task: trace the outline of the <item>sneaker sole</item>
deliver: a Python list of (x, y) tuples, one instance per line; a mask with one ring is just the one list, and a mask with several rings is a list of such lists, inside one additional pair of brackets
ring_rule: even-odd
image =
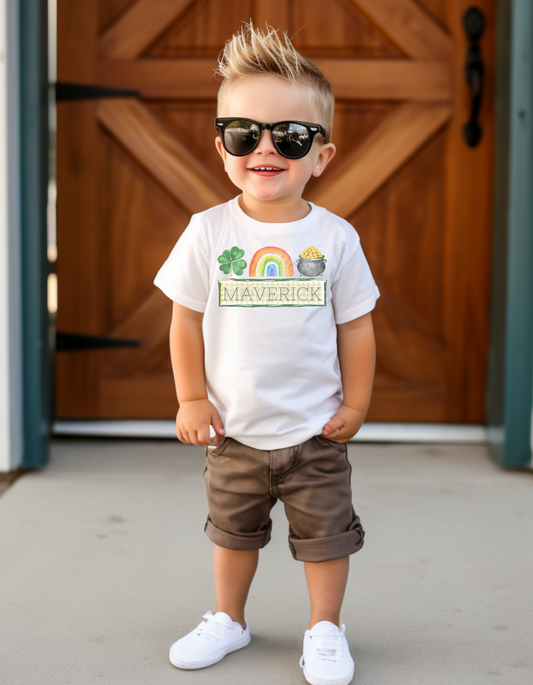
[(306, 670), (305, 663), (303, 666), (301, 662), (303, 658), (300, 661), (300, 666), (302, 667), (304, 676), (307, 681), (311, 685), (349, 685), (352, 681), (354, 677), (355, 669), (356, 668), (352, 669), (351, 674), (343, 679), (337, 679), (333, 680), (320, 678), (311, 676)]
[(204, 668), (220, 661), (228, 654), (243, 648), (249, 644), (251, 640), (250, 634), (248, 634), (238, 642), (210, 657), (200, 661), (192, 662), (187, 662), (180, 659), (173, 655), (172, 648), (171, 648), (169, 656), (170, 662), (177, 668), (188, 670), (192, 670)]

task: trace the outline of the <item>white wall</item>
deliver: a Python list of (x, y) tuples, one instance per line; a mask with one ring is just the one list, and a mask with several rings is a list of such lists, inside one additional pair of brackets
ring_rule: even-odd
[(22, 397), (20, 287), (20, 249), (19, 172), (18, 83), (18, 0), (0, 0), (0, 472), (9, 471), (18, 467), (22, 460)]

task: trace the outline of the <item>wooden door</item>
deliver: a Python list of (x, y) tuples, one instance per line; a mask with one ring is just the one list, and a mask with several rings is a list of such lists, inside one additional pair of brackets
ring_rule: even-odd
[(143, 96), (59, 103), (58, 108), (58, 330), (139, 339), (139, 348), (62, 352), (57, 356), (56, 409), (57, 417), (116, 418), (174, 418), (177, 409), (168, 350), (171, 303), (151, 282), (192, 214), (240, 194), (226, 176), (214, 145), (217, 88), (221, 82), (212, 77), (217, 57), (226, 40), (249, 19), (262, 28), (266, 21), (290, 35), (297, 50), (316, 61), (333, 84), (337, 99), (333, 140), (339, 151), (322, 178), (309, 181), (304, 197), (349, 220), (358, 232), (381, 294), (374, 312), (378, 356), (375, 386), (368, 421), (479, 422), (483, 420), (487, 354), (492, 196), (493, 81), (495, 0), (478, 1), (488, 25), (481, 43), (486, 70), (484, 99), (481, 110), (482, 140), (476, 149), (466, 146), (460, 129), (469, 117), (469, 92), (463, 71), (468, 43), (460, 20), (470, 3), (460, 0), (125, 0), (58, 1), (58, 81), (138, 88)]

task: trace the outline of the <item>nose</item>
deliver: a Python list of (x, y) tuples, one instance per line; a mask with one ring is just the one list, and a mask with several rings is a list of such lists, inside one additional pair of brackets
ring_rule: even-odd
[(276, 150), (273, 144), (271, 131), (267, 129), (263, 129), (260, 140), (254, 152), (259, 152), (263, 154), (276, 154)]

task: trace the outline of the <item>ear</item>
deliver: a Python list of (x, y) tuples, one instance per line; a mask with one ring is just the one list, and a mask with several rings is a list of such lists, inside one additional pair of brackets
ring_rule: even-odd
[(222, 144), (222, 142), (220, 136), (216, 136), (215, 141), (215, 145), (218, 152), (222, 158), (224, 162), (224, 168), (226, 168), (226, 161), (227, 153)]
[(324, 170), (336, 153), (336, 147), (333, 143), (323, 144), (312, 172), (312, 175), (316, 177), (320, 176)]

